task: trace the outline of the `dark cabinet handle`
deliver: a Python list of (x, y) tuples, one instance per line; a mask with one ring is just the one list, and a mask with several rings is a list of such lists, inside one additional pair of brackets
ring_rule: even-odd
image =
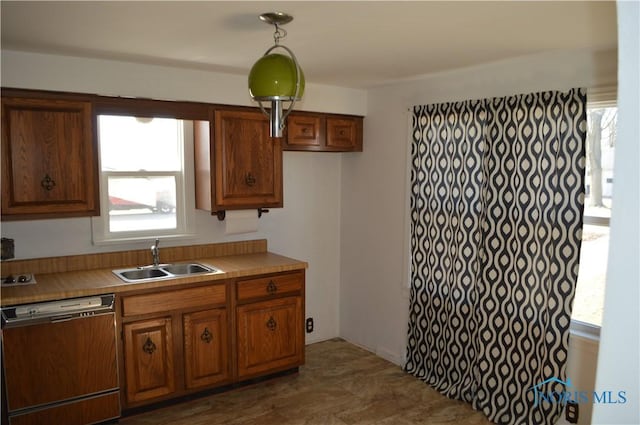
[(271, 279), (267, 285), (266, 290), (268, 294), (272, 295), (276, 293), (278, 289), (275, 283), (274, 283)]
[(256, 178), (250, 172), (248, 173), (247, 173), (245, 177), (245, 181), (246, 185), (250, 187), (254, 186), (256, 182)]
[(56, 184), (54, 180), (53, 180), (47, 173), (41, 181), (41, 185), (45, 190), (50, 191), (56, 186)]
[(152, 340), (148, 337), (145, 342), (142, 348), (142, 350), (146, 353), (150, 355), (154, 353), (156, 349), (156, 346)]
[(212, 334), (206, 326), (203, 332), (200, 337), (200, 339), (206, 343), (210, 343), (213, 339), (213, 335)]
[(271, 331), (275, 331), (277, 327), (277, 324), (273, 317), (270, 317), (266, 324), (267, 328)]

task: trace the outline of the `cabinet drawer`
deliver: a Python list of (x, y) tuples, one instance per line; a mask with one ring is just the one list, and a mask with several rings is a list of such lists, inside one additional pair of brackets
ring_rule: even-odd
[(149, 294), (136, 295), (123, 298), (123, 316), (129, 316), (191, 308), (225, 303), (225, 285), (222, 283), (214, 285)]
[(267, 276), (253, 279), (238, 281), (237, 286), (237, 297), (238, 301), (242, 301), (252, 299), (273, 297), (278, 295), (298, 293), (302, 290), (303, 282), (303, 275), (300, 273), (290, 273), (281, 275)]

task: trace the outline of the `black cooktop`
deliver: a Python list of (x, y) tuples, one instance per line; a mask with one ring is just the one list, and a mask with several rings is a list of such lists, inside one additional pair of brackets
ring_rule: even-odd
[(33, 274), (25, 273), (26, 274), (13, 275), (9, 275), (5, 277), (0, 277), (0, 281), (3, 286), (12, 286), (32, 284), (36, 283), (35, 277)]

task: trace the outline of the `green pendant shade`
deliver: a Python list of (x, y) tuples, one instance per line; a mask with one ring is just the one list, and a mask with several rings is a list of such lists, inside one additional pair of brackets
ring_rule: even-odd
[(296, 65), (292, 58), (283, 54), (271, 53), (260, 58), (253, 66), (249, 74), (248, 81), (250, 94), (253, 98), (266, 100), (294, 98), (298, 99), (302, 98), (304, 92), (305, 84), (304, 74), (299, 67), (300, 76), (299, 77), (300, 85), (297, 97), (296, 96), (296, 82), (297, 78)]
[[(260, 14), (260, 20), (275, 26), (274, 43), (254, 65), (250, 71), (248, 78), (249, 93), (252, 99), (258, 102), (260, 109), (269, 119), (271, 138), (283, 137), (287, 117), (294, 107), (296, 101), (301, 99), (304, 93), (305, 83), (304, 75), (294, 54), (288, 47), (279, 44), (280, 39), (286, 36), (286, 32), (280, 26), (292, 21), (293, 16), (280, 12)], [(284, 49), (289, 56), (271, 52), (276, 49)], [(271, 106), (268, 112), (262, 102), (270, 102)], [(289, 103), (287, 110), (282, 107), (285, 102)]]

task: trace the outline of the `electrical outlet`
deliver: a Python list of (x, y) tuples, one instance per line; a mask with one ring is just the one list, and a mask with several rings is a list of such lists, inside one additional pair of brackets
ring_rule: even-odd
[(307, 318), (305, 324), (307, 333), (312, 333), (314, 329), (314, 323), (313, 318), (309, 317), (311, 318)]
[(579, 405), (577, 402), (569, 400), (566, 405), (565, 408), (565, 419), (570, 423), (574, 424), (578, 423), (579, 411)]

